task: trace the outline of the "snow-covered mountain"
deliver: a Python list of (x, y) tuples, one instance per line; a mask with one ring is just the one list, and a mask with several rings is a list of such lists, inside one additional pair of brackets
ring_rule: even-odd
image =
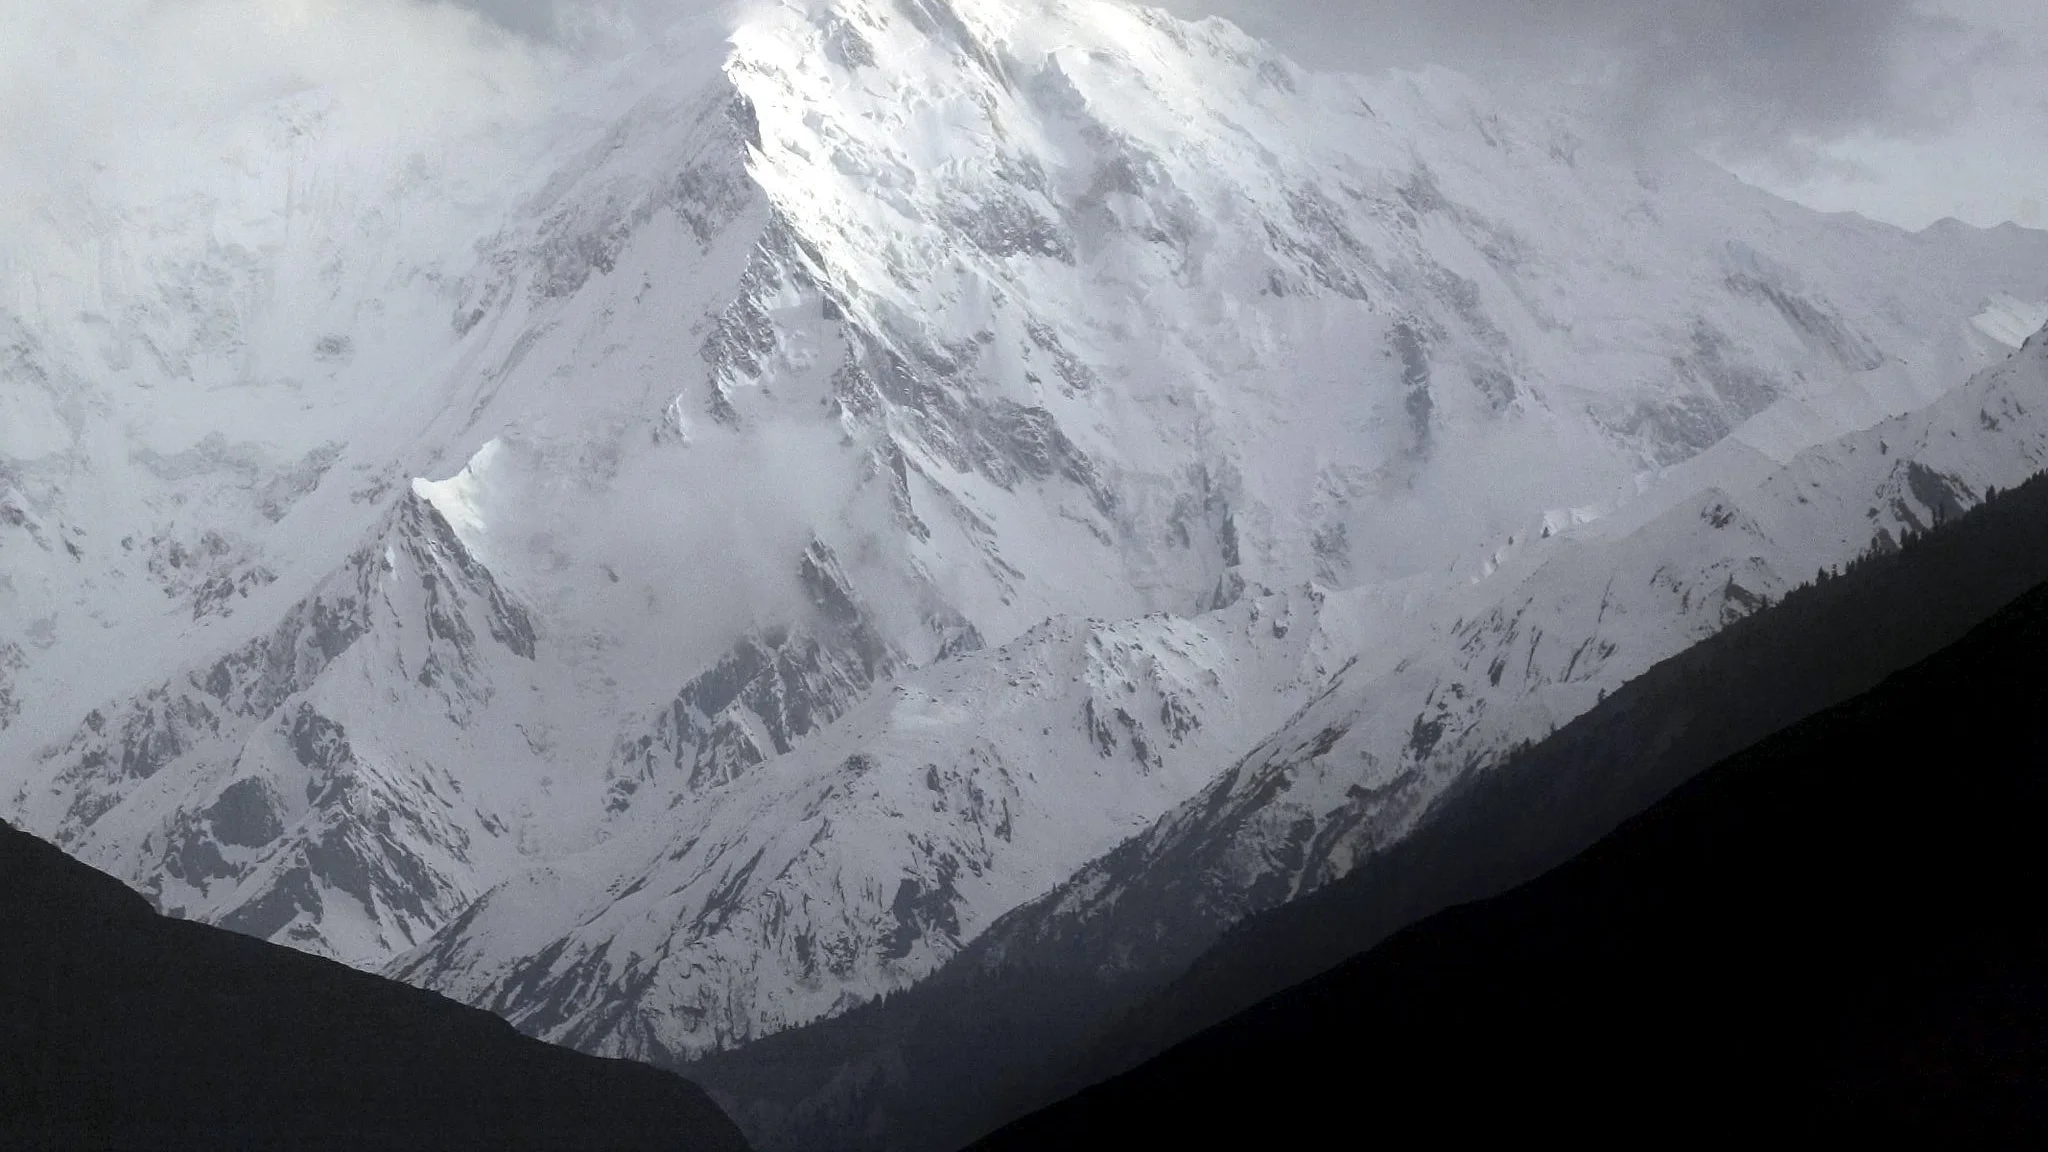
[[(1650, 539), (1816, 445), (1925, 405), (2000, 356), (2048, 284), (2048, 234), (1940, 228), (1919, 235), (1785, 205), (1696, 160), (1653, 156), (1442, 71), (1366, 78), (1308, 74), (1228, 25), (1089, 0), (822, 0), (680, 25), (661, 43), (562, 78), (554, 104), (390, 156), (366, 149), (345, 102), (302, 91), (194, 130), (191, 170), (95, 185), (0, 253), (0, 772), (9, 816), (182, 912), (421, 981), (495, 1007), (535, 1031), (606, 1051), (688, 1053), (787, 1026), (916, 979), (985, 926), (1184, 803), (1306, 704), (1314, 717), (1436, 642), (1495, 644), (1457, 616), (1559, 566), (1542, 537)], [(1521, 684), (1551, 720), (1795, 571), (1750, 572), (1734, 528), (1713, 562), (1633, 593), (1625, 610), (1654, 641), (1600, 656), (1599, 566), (1576, 568)], [(1386, 719), (1439, 759), (1462, 747), (1475, 679)], [(1833, 520), (1785, 559), (1845, 558), (1853, 532)], [(1372, 786), (1400, 776), (1399, 749), (1374, 737)], [(1550, 665), (1567, 635), (1589, 664)]]
[[(1719, 456), (1748, 460), (1755, 449), (1731, 439), (1614, 517), (1542, 530), (1490, 557), (1486, 578), (1391, 605), (1380, 588), (1311, 592), (1301, 619), (1287, 598), (1265, 597), (1191, 619), (1144, 621), (1175, 639), (1091, 627), (1085, 650), (1074, 627), (1039, 628), (1012, 645), (916, 672), (796, 754), (777, 760), (738, 788), (717, 831), (682, 824), (658, 845), (573, 862), (598, 871), (565, 886), (560, 864), (494, 892), (393, 971), (572, 1045), (663, 1058), (732, 1043), (846, 1006), (853, 987), (900, 987), (978, 935), (998, 909), (1017, 908), (977, 944), (978, 963), (1124, 966), (1169, 973), (1239, 919), (1345, 874), (1406, 834), (1451, 786), (1584, 713), (1611, 690), (1824, 571), (1923, 530), (2048, 467), (2048, 334), (1929, 407), (1804, 451), (1775, 469), (1716, 467)], [(1225, 718), (1233, 738), (1295, 702), (1305, 702), (1226, 772), (1038, 900), (1047, 872), (1183, 786), (1217, 755), (1200, 726)], [(925, 763), (924, 776), (884, 767)], [(1725, 478), (1697, 488), (1700, 471)]]
[(1124, 967), (1171, 973), (1232, 923), (1357, 869), (1401, 837), (1459, 780), (1487, 770), (1585, 712), (1618, 685), (1815, 576), (1954, 517), (1986, 496), (2048, 470), (2048, 330), (2042, 330), (2009, 359), (1925, 408), (1806, 451), (1763, 477), (1693, 491), (1644, 524), (1628, 516), (1534, 542), (1460, 597), (1417, 646), (1391, 663), (1345, 667), (1315, 699), (1193, 798), (1035, 904), (998, 924), (980, 946), (991, 962), (1050, 955), (1112, 973)]
[(1008, 643), (909, 672), (796, 749), (706, 793), (664, 758), (654, 773), (667, 779), (662, 816), (592, 852), (511, 878), (478, 901), (391, 974), (497, 1011), (521, 1026), (579, 1047), (655, 1056), (747, 1039), (841, 1009), (880, 989), (900, 987), (936, 967), (997, 914), (1055, 886), (1079, 864), (1199, 789), (1250, 733), (1273, 727), (1334, 668), (1332, 653), (1350, 645), (1318, 627), (1317, 593), (1250, 597), (1197, 619), (1156, 616), (1116, 623), (1055, 618)]

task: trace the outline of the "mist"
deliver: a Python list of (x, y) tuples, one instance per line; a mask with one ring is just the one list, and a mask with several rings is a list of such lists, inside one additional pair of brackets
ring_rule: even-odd
[(1927, 114), (1905, 98), (1906, 51), (1939, 38), (1941, 21), (1918, 12), (1911, 0), (1437, 0), (1171, 0), (1168, 5), (1183, 12), (1214, 12), (1237, 21), (1313, 66), (1363, 70), (1434, 63), (1499, 80), (1577, 84), (1602, 89), (1623, 113), (1649, 124), (1731, 136), (1762, 146), (1799, 133), (1830, 133), (1872, 122), (1912, 124)]
[[(1160, 0), (1181, 16), (1224, 15), (1314, 68), (1363, 71), (1437, 63), (1600, 116), (1642, 143), (1699, 149), (1751, 180), (1820, 207), (1858, 210), (1917, 227), (1950, 213), (1986, 225), (2010, 218), (2041, 225), (2048, 165), (2048, 5), (2015, 0)], [(0, 222), (115, 196), (144, 200), (221, 156), (220, 132), (246, 110), (299, 93), (320, 93), (366, 149), (395, 155), (521, 123), (550, 105), (562, 76), (590, 60), (633, 48), (685, 15), (733, 17), (733, 0), (10, 0), (0, 16)]]
[(104, 0), (87, 5), (58, 0), (16, 0), (0, 7), (0, 223), (8, 227), (0, 252), (28, 244), (39, 234), (84, 231), (91, 217), (118, 214), (127, 206), (161, 204), (196, 187), (230, 188), (239, 176), (238, 152), (261, 145), (261, 134), (293, 131), (281, 109), (323, 121), (323, 131), (361, 164), (376, 166), (528, 120), (546, 105), (554, 77), (562, 70), (561, 51), (459, 7), (399, 0)]
[(1314, 68), (1359, 71), (1437, 64), (1601, 118), (1640, 145), (1694, 148), (1769, 189), (1826, 210), (1853, 210), (1915, 228), (1950, 214), (1984, 226), (2007, 220), (2042, 225), (2048, 165), (2048, 5), (2021, 0), (1160, 0), (1183, 17), (1220, 14)]
[[(1601, 118), (1635, 145), (1699, 150), (1754, 183), (1825, 210), (1853, 210), (1916, 228), (1950, 215), (1985, 226), (2007, 220), (2048, 227), (2048, 103), (2048, 7), (2033, 0), (1154, 0), (1183, 16), (1224, 15), (1313, 68), (1353, 71), (1438, 64)], [(704, 7), (702, 0), (455, 0), (497, 27), (559, 45), (612, 45), (658, 27), (681, 7)]]

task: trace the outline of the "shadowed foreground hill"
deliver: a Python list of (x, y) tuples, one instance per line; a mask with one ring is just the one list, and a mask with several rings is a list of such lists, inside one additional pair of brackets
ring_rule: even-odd
[(528, 1039), (485, 1012), (311, 956), (199, 924), (160, 917), (123, 884), (0, 822), (0, 1145), (9, 1148), (468, 1148), (737, 1150), (745, 1142), (716, 1106), (693, 1084), (652, 1067), (586, 1056)]
[(1442, 912), (1310, 981), (1268, 999), (1133, 1070), (999, 1131), (977, 1149), (1229, 1146), (1232, 1138), (1286, 1147), (1320, 1133), (1380, 1131), (1391, 1120), (1437, 1132), (1608, 1133), (1670, 1141), (1713, 1129), (1734, 1133), (1880, 1131), (1895, 1137), (2039, 1144), (2048, 1129), (2048, 885), (2048, 594), (2039, 588), (1937, 655), (1718, 764), (1568, 863), (1507, 894)]

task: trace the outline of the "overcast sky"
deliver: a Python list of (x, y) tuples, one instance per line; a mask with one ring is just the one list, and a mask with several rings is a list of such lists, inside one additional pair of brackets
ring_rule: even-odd
[(1163, 0), (1181, 14), (1224, 14), (1311, 65), (1351, 69), (1438, 62), (1506, 84), (1577, 85), (1596, 94), (1599, 108), (1633, 130), (1692, 143), (1756, 182), (1829, 210), (1858, 210), (1916, 228), (1948, 215), (1987, 225), (2009, 220), (2048, 226), (2048, 0)]
[[(1857, 210), (1914, 228), (1950, 214), (1986, 226), (2008, 220), (2048, 228), (2048, 0), (1161, 0), (1182, 15), (1224, 14), (1313, 67), (1363, 70), (1436, 61), (1503, 84), (1568, 89), (1632, 132), (1698, 147), (1753, 181), (1825, 209)], [(414, 126), (516, 98), (546, 70), (545, 45), (603, 42), (619, 13), (636, 13), (651, 25), (667, 10), (726, 6), (718, 0), (0, 0), (0, 199), (18, 198), (53, 165), (83, 163), (91, 153), (149, 140), (163, 117), (309, 83), (354, 85), (367, 106), (384, 103), (398, 126)]]
[[(1914, 228), (1951, 215), (1986, 226), (2009, 220), (2048, 226), (2048, 0), (1154, 0), (1185, 15), (1224, 14), (1313, 67), (1360, 70), (1434, 62), (1505, 83), (1571, 87), (1628, 130), (1696, 146), (1753, 181), (1827, 210), (1858, 210)], [(458, 0), (521, 32), (544, 35), (592, 0)], [(596, 0), (625, 10), (656, 11), (665, 0)]]

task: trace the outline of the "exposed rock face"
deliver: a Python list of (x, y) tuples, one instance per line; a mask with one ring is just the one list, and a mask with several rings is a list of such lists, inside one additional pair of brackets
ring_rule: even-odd
[(727, 779), (689, 782), (664, 758), (651, 766), (649, 790), (672, 778), (662, 819), (573, 860), (538, 868), (494, 888), (421, 949), (398, 960), (391, 973), (494, 1010), (533, 1032), (601, 1051), (669, 1057), (778, 1030), (854, 1003), (852, 989), (901, 987), (947, 959), (1002, 910), (1057, 881), (1072, 855), (1132, 832), (1173, 797), (1188, 795), (1240, 735), (1280, 721), (1299, 690), (1321, 679), (1335, 638), (1316, 626), (1317, 597), (1264, 595), (1194, 621), (1160, 617), (1116, 624), (1056, 619), (1009, 643), (904, 673), (793, 750)]
[[(322, 680), (371, 648), (404, 688), (409, 708), (434, 707), (447, 725), (464, 726), (491, 700), (491, 661), (534, 659), (536, 639), (531, 620), (458, 540), (443, 516), (421, 497), (407, 495), (393, 511), (378, 542), (359, 550), (269, 632), (204, 665), (190, 668), (110, 714), (94, 709), (69, 740), (41, 754), (54, 793), (70, 797), (58, 833), (65, 847), (127, 859), (138, 884), (171, 911), (210, 909), (229, 927), (362, 960), (423, 935), (472, 898), (465, 851), (478, 828), (435, 787), (449, 775), (357, 753), (344, 726), (315, 705)], [(100, 822), (139, 794), (176, 797), (136, 843), (108, 837)], [(339, 898), (349, 906), (330, 935), (326, 905)]]
[(679, 773), (688, 791), (697, 792), (732, 781), (746, 770), (793, 749), (798, 741), (837, 719), (876, 683), (896, 670), (901, 661), (862, 607), (830, 548), (814, 540), (799, 562), (799, 577), (811, 611), (797, 627), (777, 625), (742, 638), (714, 666), (685, 685), (656, 719), (652, 731), (622, 745), (613, 785), (613, 807), (623, 809), (640, 784), (667, 772)]

